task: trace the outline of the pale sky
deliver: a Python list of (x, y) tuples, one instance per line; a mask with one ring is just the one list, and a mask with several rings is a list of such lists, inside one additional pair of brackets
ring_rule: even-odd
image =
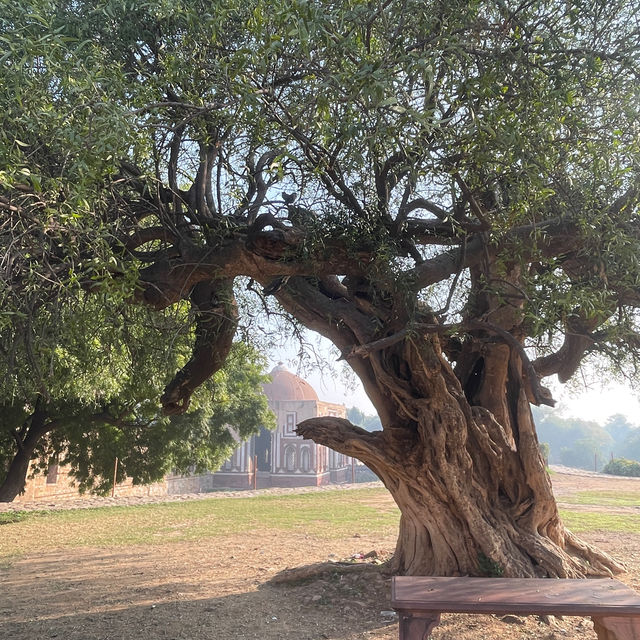
[[(555, 409), (563, 417), (574, 417), (586, 420), (592, 420), (602, 424), (612, 415), (618, 413), (624, 414), (633, 425), (640, 426), (640, 402), (637, 393), (622, 384), (600, 380), (591, 383), (588, 388), (574, 384), (570, 387), (546, 379), (545, 384), (549, 385), (557, 402)], [(356, 377), (352, 375), (347, 381), (341, 371), (342, 363), (337, 364), (334, 372), (321, 372), (317, 370), (298, 371), (295, 350), (285, 348), (270, 354), (270, 369), (282, 360), (289, 370), (301, 376), (313, 386), (321, 400), (343, 404), (348, 408), (354, 406), (359, 408), (366, 414), (374, 414), (375, 410)], [(329, 362), (336, 359), (327, 352), (323, 355)], [(327, 348), (323, 343), (327, 341), (320, 340), (319, 350)]]
[(602, 424), (610, 416), (617, 413), (624, 414), (634, 426), (640, 426), (640, 404), (637, 393), (628, 387), (618, 384), (613, 384), (605, 388), (593, 387), (579, 393), (569, 393), (563, 390), (555, 391), (554, 396), (558, 401), (556, 408), (563, 417), (576, 417), (586, 420), (592, 420)]

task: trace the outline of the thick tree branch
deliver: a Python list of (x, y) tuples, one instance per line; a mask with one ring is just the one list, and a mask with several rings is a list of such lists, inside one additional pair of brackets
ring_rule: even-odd
[(496, 334), (516, 352), (521, 361), (528, 380), (534, 402), (538, 405), (543, 404), (550, 406), (555, 406), (555, 401), (550, 395), (547, 389), (541, 386), (539, 381), (540, 375), (529, 358), (521, 342), (508, 331), (492, 323), (484, 321), (468, 320), (462, 323), (452, 324), (440, 324), (414, 323), (402, 330), (384, 338), (365, 344), (355, 346), (343, 357), (350, 359), (357, 357), (367, 357), (371, 354), (388, 348), (411, 337), (429, 334), (443, 334), (449, 332), (471, 330), (481, 330)]
[(354, 425), (346, 419), (329, 416), (306, 419), (297, 425), (297, 434), (306, 439), (310, 439), (317, 443), (331, 448), (346, 455), (352, 456), (366, 463), (375, 465), (376, 461), (385, 459), (384, 446), (384, 436), (381, 431), (371, 432)]
[(450, 217), (449, 213), (438, 205), (421, 197), (413, 200), (400, 207), (399, 214), (405, 216), (409, 213), (418, 209), (422, 209), (436, 216), (441, 221), (445, 220)]
[(589, 334), (599, 323), (596, 319), (586, 320), (575, 319), (568, 323), (564, 340), (559, 350), (551, 354), (537, 358), (532, 364), (539, 376), (544, 377), (557, 374), (560, 382), (567, 382), (578, 369), (586, 352), (594, 345), (594, 338)]
[(127, 237), (124, 241), (125, 250), (132, 251), (149, 242), (155, 241), (159, 241), (176, 245), (179, 241), (179, 237), (164, 227), (158, 226), (151, 227), (137, 228), (133, 234)]
[(344, 297), (334, 297), (327, 295), (321, 291), (323, 281), (313, 278), (295, 277), (290, 279), (284, 287), (275, 294), (278, 300), (286, 310), (303, 321), (306, 326), (318, 332), (332, 341), (340, 348), (345, 348), (355, 340), (366, 340), (371, 333), (372, 328), (367, 316), (361, 313), (354, 302)]
[[(445, 280), (452, 275), (463, 269), (479, 265), (485, 256), (486, 243), (483, 237), (477, 236), (468, 241), (465, 248), (453, 249), (442, 253), (416, 266), (413, 271), (415, 278), (415, 289), (419, 290), (436, 283)], [(494, 246), (490, 250), (492, 254), (496, 252)]]
[(265, 285), (277, 276), (310, 276), (333, 275), (337, 273), (361, 275), (374, 257), (370, 251), (354, 252), (346, 248), (339, 238), (328, 238), (315, 254), (303, 260), (299, 255), (306, 236), (299, 230), (284, 226), (269, 214), (264, 214), (267, 218), (259, 217), (268, 225), (278, 224), (278, 228), (256, 231), (252, 229), (248, 235), (237, 233), (222, 239), (216, 248), (181, 246), (181, 255), (175, 259), (165, 258), (150, 265), (140, 271), (140, 289), (137, 295), (137, 300), (159, 310), (187, 297), (192, 287), (199, 282), (220, 278), (242, 276), (251, 277)]
[(175, 376), (165, 389), (161, 399), (163, 410), (166, 415), (182, 414), (187, 410), (192, 392), (222, 367), (230, 351), (237, 326), (238, 318), (237, 308), (233, 294), (232, 280), (218, 280), (212, 282), (196, 284), (190, 296), (192, 305), (196, 312), (196, 338), (192, 355), (189, 361)]
[(42, 437), (46, 434), (62, 426), (63, 421), (58, 419), (50, 419), (46, 409), (36, 409), (31, 416), (30, 423), (25, 435), (22, 440), (22, 446), (21, 450), (32, 450)]
[(529, 358), (521, 342), (509, 332), (502, 328), (492, 323), (483, 321), (467, 321), (463, 324), (470, 329), (476, 329), (488, 331), (497, 335), (505, 341), (517, 354), (520, 359), (528, 381), (534, 403), (538, 406), (542, 404), (553, 407), (556, 403), (547, 389), (541, 386), (539, 379), (540, 375)]
[(544, 257), (560, 256), (574, 250), (580, 243), (579, 227), (571, 218), (556, 218), (542, 223), (515, 227), (494, 242), (488, 245), (483, 235), (477, 235), (469, 240), (464, 248), (462, 247), (445, 252), (415, 267), (413, 271), (415, 287), (419, 289), (444, 280), (461, 269), (478, 266), (483, 260), (490, 259), (512, 247), (518, 248), (520, 262), (525, 262), (537, 255)]
[[(354, 343), (365, 343), (372, 339), (377, 325), (372, 323), (370, 316), (360, 310), (358, 301), (350, 298), (351, 294), (346, 287), (335, 278), (323, 279), (297, 277), (289, 279), (286, 285), (275, 294), (284, 309), (300, 320), (303, 324), (331, 340), (342, 353), (346, 353)], [(382, 424), (390, 424), (394, 418), (384, 401), (369, 359), (353, 359), (349, 363), (360, 379), (368, 395), (376, 405)], [(328, 285), (330, 290), (325, 290)]]

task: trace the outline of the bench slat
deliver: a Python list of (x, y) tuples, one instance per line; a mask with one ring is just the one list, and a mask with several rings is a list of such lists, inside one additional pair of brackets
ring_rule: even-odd
[(416, 612), (548, 614), (553, 615), (599, 616), (611, 615), (640, 616), (640, 596), (630, 588), (614, 579), (561, 579), (476, 578), (458, 577), (453, 578), (403, 577), (393, 578), (391, 606), (398, 610)]

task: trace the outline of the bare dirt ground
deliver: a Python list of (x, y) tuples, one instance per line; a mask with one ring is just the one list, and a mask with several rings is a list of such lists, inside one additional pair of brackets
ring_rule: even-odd
[[(306, 534), (261, 532), (193, 543), (171, 543), (161, 546), (59, 551), (22, 558), (8, 567), (0, 568), (0, 639), (5, 640), (219, 640), (259, 639), (264, 640), (391, 640), (397, 638), (397, 623), (389, 605), (390, 581), (372, 564), (358, 571), (342, 572), (335, 561), (376, 550), (381, 557), (393, 550), (395, 539), (370, 536), (364, 528), (339, 541), (328, 543)], [(590, 619), (566, 618), (545, 624), (534, 617), (515, 618), (508, 623), (496, 617), (444, 615), (442, 623), (433, 633), (433, 640), (507, 640), (526, 639), (557, 640), (590, 640), (596, 638)], [(640, 534), (595, 533), (583, 537), (627, 563), (629, 571), (620, 578), (640, 591)], [(552, 480), (559, 501), (577, 491), (594, 490), (628, 491), (640, 489), (640, 481), (555, 473)]]

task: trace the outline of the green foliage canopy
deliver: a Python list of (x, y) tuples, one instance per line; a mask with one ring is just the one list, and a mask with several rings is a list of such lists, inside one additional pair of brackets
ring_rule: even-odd
[[(2, 250), (0, 288), (0, 357), (5, 373), (0, 383), (0, 482), (32, 429), (36, 412), (45, 420), (32, 453), (44, 469), (53, 459), (69, 463), (81, 489), (108, 490), (115, 456), (120, 460), (119, 479), (131, 475), (136, 483), (159, 479), (170, 467), (182, 471), (218, 467), (235, 444), (226, 426), (232, 423), (241, 439), (274, 422), (261, 392), (263, 362), (251, 348), (238, 344), (230, 352), (228, 366), (194, 397), (189, 414), (171, 419), (159, 413), (157, 400), (169, 377), (187, 361), (194, 340), (193, 317), (185, 304), (159, 316), (128, 304), (135, 295), (138, 264), (121, 260), (123, 228), (109, 212), (115, 201), (122, 159), (144, 153), (150, 141), (131, 120), (130, 77), (113, 57), (117, 39), (82, 37), (81, 30), (106, 26), (105, 17), (126, 7), (108, 3), (79, 20), (83, 5), (47, 2), (3, 3), (0, 28), (0, 233)], [(170, 344), (157, 341), (162, 334)]]
[[(498, 280), (508, 275), (508, 257), (532, 264), (517, 285), (527, 300), (525, 326), (533, 345), (554, 354), (563, 333), (599, 330), (589, 350), (603, 352), (622, 363), (635, 352), (635, 292), (638, 285), (636, 210), (638, 139), (637, 44), (632, 26), (638, 20), (633, 7), (623, 2), (447, 3), (388, 3), (378, 8), (358, 2), (222, 2), (210, 7), (197, 2), (110, 2), (32, 3), (4, 16), (4, 73), (6, 189), (25, 181), (36, 191), (41, 209), (48, 203), (58, 226), (68, 210), (69, 228), (51, 231), (40, 215), (45, 235), (64, 233), (65, 252), (73, 244), (78, 255), (61, 257), (65, 269), (113, 273), (123, 265), (109, 267), (114, 237), (139, 250), (130, 234), (142, 207), (150, 207), (145, 187), (164, 203), (167, 188), (182, 195), (190, 223), (199, 225), (199, 241), (222, 247), (245, 217), (251, 222), (263, 210), (282, 217), (288, 213), (276, 190), (287, 188), (299, 192), (301, 209), (312, 211), (319, 224), (307, 225), (294, 259), (322, 261), (323, 252), (340, 236), (347, 254), (359, 253), (381, 279), (414, 284), (436, 303), (443, 290), (423, 288), (438, 281), (429, 261), (438, 245), (455, 245), (486, 229), (498, 250), (496, 280), (475, 285), (505, 297)], [(464, 277), (455, 280), (453, 300), (442, 320), (455, 320), (472, 284)], [(93, 268), (81, 256), (85, 235), (105, 252), (92, 251)], [(534, 238), (519, 241), (513, 229), (540, 224)], [(560, 233), (565, 252), (550, 247), (544, 238)], [(199, 196), (201, 172), (216, 178)], [(553, 369), (551, 360), (539, 361), (539, 372)], [(566, 362), (561, 377), (572, 374), (572, 363)], [(465, 260), (471, 261), (475, 247), (468, 245)], [(127, 273), (136, 266), (136, 260), (126, 262)], [(365, 256), (375, 246), (376, 259)]]
[[(0, 195), (4, 265), (0, 305), (3, 321), (32, 335), (34, 313), (44, 301), (60, 315), (60, 290), (101, 292), (112, 304), (133, 298), (159, 310), (189, 300), (201, 340), (194, 339), (194, 359), (202, 344), (219, 355), (208, 373), (185, 364), (182, 378), (165, 391), (165, 410), (183, 411), (195, 386), (221, 365), (235, 324), (214, 330), (204, 327), (207, 296), (193, 290), (204, 282), (231, 304), (233, 280), (245, 275), (307, 325), (331, 338), (343, 353), (379, 339), (447, 329), (442, 348), (452, 363), (475, 341), (500, 338), (536, 351), (527, 379), (534, 402), (547, 402), (535, 382), (551, 374), (568, 380), (588, 354), (602, 354), (622, 370), (640, 354), (637, 308), (640, 302), (638, 248), (639, 54), (637, 6), (626, 2), (398, 2), (228, 1), (209, 4), (192, 0), (133, 3), (123, 0), (56, 2), (33, 0), (5, 10), (0, 21), (1, 60)], [(374, 394), (375, 369), (366, 362), (359, 369)]]
[[(30, 456), (38, 462), (36, 469), (45, 470), (52, 461), (69, 465), (80, 489), (104, 493), (111, 487), (114, 459), (119, 457), (118, 481), (129, 475), (136, 484), (158, 480), (171, 469), (184, 473), (218, 468), (238, 444), (228, 427), (233, 425), (235, 436), (245, 440), (262, 426), (271, 427), (274, 421), (261, 389), (265, 362), (254, 349), (238, 342), (232, 349), (225, 368), (221, 370), (193, 396), (190, 411), (181, 416), (162, 416), (157, 400), (168, 378), (188, 357), (193, 337), (185, 310), (161, 316), (138, 307), (108, 308), (103, 299), (91, 294), (63, 305), (61, 295), (56, 300), (55, 326), (50, 323), (49, 305), (42, 305), (29, 318), (31, 331), (25, 331), (19, 321), (3, 329), (2, 338), (12, 344), (11, 351), (0, 354), (7, 373), (0, 383), (0, 485), (21, 446), (34, 445)], [(170, 347), (157, 343), (158, 331), (174, 336)], [(43, 422), (37, 440), (31, 438), (39, 415)]]

